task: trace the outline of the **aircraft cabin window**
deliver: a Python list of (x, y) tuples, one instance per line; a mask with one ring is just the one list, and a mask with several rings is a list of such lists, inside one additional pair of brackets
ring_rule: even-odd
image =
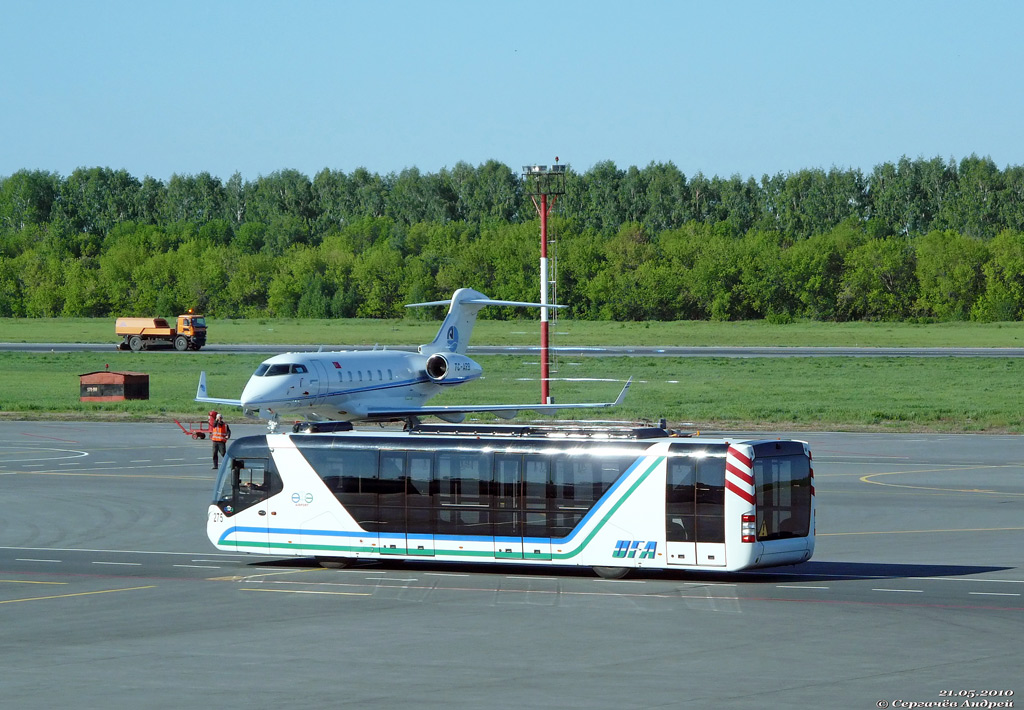
[(394, 377), (391, 369), (389, 367), (388, 372), (388, 379), (393, 381)]
[(383, 380), (383, 378), (382, 371), (378, 369), (377, 371), (378, 377), (379, 380)]

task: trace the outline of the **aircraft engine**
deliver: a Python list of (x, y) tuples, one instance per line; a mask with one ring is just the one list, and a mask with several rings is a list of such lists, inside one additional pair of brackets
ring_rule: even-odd
[(470, 381), (479, 378), (482, 374), (482, 367), (477, 363), (469, 358), (462, 355), (449, 353), (435, 353), (429, 357), (426, 363), (426, 373), (431, 380), (436, 383), (458, 383)]

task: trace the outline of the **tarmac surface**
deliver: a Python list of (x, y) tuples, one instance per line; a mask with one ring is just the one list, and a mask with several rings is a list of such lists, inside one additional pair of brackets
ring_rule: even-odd
[[(587, 570), (419, 564), (367, 564), (343, 570), (320, 569), (310, 561), (219, 553), (205, 537), (205, 521), (214, 481), (209, 442), (191, 440), (172, 424), (0, 422), (0, 701), (9, 708), (616, 708), (871, 708), (947, 702), (946, 707), (966, 707), (965, 701), (1014, 702), (1024, 667), (1024, 436), (803, 433), (814, 454), (818, 517), (816, 556), (802, 565), (732, 575), (653, 572), (610, 581)], [(237, 424), (234, 436), (264, 431), (259, 424)]]

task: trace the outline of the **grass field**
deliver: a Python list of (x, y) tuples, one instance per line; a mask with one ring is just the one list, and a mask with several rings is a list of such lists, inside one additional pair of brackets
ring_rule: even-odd
[[(555, 361), (551, 391), (557, 402), (611, 401), (629, 376), (635, 381), (622, 408), (574, 413), (577, 418), (624, 419), (668, 419), (670, 423), (699, 429), (830, 430), (860, 429), (989, 432), (1024, 432), (1024, 406), (1014, 384), (1024, 375), (1024, 360), (1013, 358), (561, 358)], [(145, 353), (115, 352), (106, 353), (0, 353), (0, 415), (9, 418), (103, 418), (133, 420), (201, 419), (209, 407), (193, 401), (200, 370), (206, 370), (211, 396), (236, 397), (264, 354)], [(540, 400), (539, 367), (536, 356), (481, 356), (486, 377), (431, 400), (434, 404), (531, 402)], [(78, 375), (105, 368), (144, 372), (150, 374), (150, 400), (116, 403), (80, 403)], [(240, 413), (228, 411), (229, 420), (240, 419)]]
[[(1024, 322), (990, 323), (823, 323), (803, 320), (788, 324), (772, 324), (765, 321), (722, 322), (685, 321), (669, 322), (604, 322), (557, 320), (551, 324), (552, 345), (571, 346), (628, 345), (651, 346), (808, 346), (915, 347), (1024, 347)], [(342, 346), (347, 345), (416, 345), (432, 340), (440, 324), (435, 320), (407, 320), (334, 319), (330, 320), (266, 319), (209, 320), (209, 342), (235, 344), (248, 343)], [(0, 342), (78, 342), (115, 344), (114, 319), (22, 319), (0, 318)], [(535, 345), (539, 343), (539, 322), (535, 319), (507, 321), (478, 320), (471, 342), (478, 345)]]

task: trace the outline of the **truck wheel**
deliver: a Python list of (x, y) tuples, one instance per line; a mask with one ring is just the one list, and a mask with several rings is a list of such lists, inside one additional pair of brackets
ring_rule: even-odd
[(130, 338), (129, 345), (130, 349), (135, 352), (141, 351), (143, 347), (143, 342), (140, 336), (136, 335)]
[(177, 351), (185, 351), (188, 347), (188, 341), (186, 337), (182, 335), (176, 337), (174, 342), (174, 346)]

